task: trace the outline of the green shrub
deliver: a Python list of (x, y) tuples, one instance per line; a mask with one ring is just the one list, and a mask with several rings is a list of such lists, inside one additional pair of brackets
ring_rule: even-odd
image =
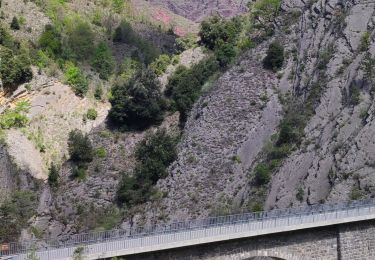
[(48, 183), (50, 186), (56, 188), (58, 186), (59, 180), (59, 171), (55, 164), (53, 163), (52, 162), (50, 169), (49, 167)]
[(142, 55), (141, 56), (142, 59), (145, 64), (148, 65), (152, 63), (160, 54), (160, 49), (151, 42), (148, 41), (140, 38), (139, 42), (135, 45), (140, 51)]
[(93, 68), (99, 73), (99, 78), (107, 80), (112, 73), (114, 68), (115, 62), (110, 49), (106, 43), (104, 42), (100, 42), (102, 43), (99, 43), (95, 50), (93, 57), (92, 64)]
[(261, 212), (265, 209), (263, 209), (263, 205), (261, 203), (257, 202), (253, 203), (253, 204), (251, 208), (251, 211), (254, 212)]
[(280, 146), (273, 146), (273, 148), (269, 151), (268, 155), (268, 159), (271, 160), (278, 159), (282, 159), (286, 157), (289, 153), (291, 149), (290, 145), (286, 144), (284, 144)]
[(97, 111), (93, 108), (92, 108), (88, 109), (88, 110), (86, 115), (87, 119), (91, 120), (95, 120), (96, 119), (98, 115)]
[(33, 63), (35, 64), (40, 68), (45, 68), (52, 63), (48, 55), (42, 50), (38, 50), (34, 58)]
[(369, 84), (370, 84), (372, 89), (374, 89), (375, 85), (374, 83), (375, 79), (375, 58), (372, 57), (371, 53), (369, 53), (367, 52), (365, 56), (362, 64), (362, 68), (364, 72), (364, 77)]
[(11, 49), (15, 46), (14, 41), (11, 35), (6, 28), (1, 25), (3, 24), (0, 24), (0, 45), (2, 45), (7, 48)]
[(300, 187), (297, 192), (296, 195), (297, 200), (300, 202), (302, 202), (304, 198), (304, 191), (302, 187)]
[(216, 48), (215, 53), (217, 59), (221, 67), (227, 67), (234, 59), (237, 55), (236, 48), (233, 47), (233, 45), (227, 44), (222, 44)]
[(51, 57), (57, 57), (61, 55), (62, 47), (61, 39), (62, 41), (61, 35), (54, 26), (50, 25), (46, 25), (44, 31), (39, 38), (38, 43), (40, 48), (44, 51)]
[(14, 30), (18, 30), (20, 29), (20, 25), (18, 20), (17, 17), (13, 17), (12, 22), (11, 20), (10, 28)]
[(255, 20), (261, 21), (263, 24), (263, 26), (269, 26), (266, 24), (272, 23), (274, 18), (276, 17), (279, 11), (281, 3), (281, 0), (257, 0), (253, 5), (251, 9), (252, 11), (252, 16), (253, 16)]
[(362, 190), (359, 188), (355, 186), (354, 186), (351, 191), (350, 195), (349, 195), (351, 200), (358, 200), (363, 199), (365, 195), (363, 190)]
[(100, 158), (105, 158), (106, 156), (106, 151), (104, 147), (99, 147), (101, 148), (96, 149), (96, 156)]
[(271, 178), (271, 170), (266, 164), (262, 164), (262, 163), (256, 166), (254, 170), (255, 174), (255, 180), (258, 186), (259, 185), (263, 185), (268, 184)]
[(160, 55), (155, 61), (151, 63), (149, 67), (153, 70), (155, 74), (159, 76), (163, 74), (166, 70), (167, 68), (171, 63), (171, 59), (168, 55), (164, 54), (162, 55)]
[(286, 110), (284, 117), (279, 126), (280, 130), (278, 138), (276, 145), (280, 147), (286, 144), (299, 144), (301, 141), (304, 134), (304, 129), (306, 122), (306, 118), (299, 106), (291, 105), (289, 109)]
[(118, 13), (121, 13), (123, 11), (124, 5), (124, 1), (122, 0), (112, 0), (112, 6), (114, 11)]
[(101, 85), (97, 85), (97, 87), (95, 89), (94, 96), (96, 100), (101, 100), (102, 98), (103, 93), (103, 89)]
[(264, 68), (276, 71), (282, 67), (284, 60), (284, 48), (279, 42), (275, 41), (271, 43), (267, 52), (267, 55), (263, 61), (263, 64)]
[(176, 71), (170, 78), (168, 84), (166, 88), (166, 94), (172, 98), (175, 104), (175, 107), (180, 113), (182, 121), (184, 121), (194, 104), (201, 94), (202, 87), (208, 78), (218, 71), (219, 65), (215, 58), (210, 58), (205, 60), (204, 60), (188, 69), (184, 67), (179, 67)]
[(135, 152), (136, 157), (139, 162), (144, 165), (143, 169), (153, 164), (154, 163), (159, 162), (164, 167), (159, 171), (155, 171), (152, 166), (149, 169), (150, 174), (142, 174), (147, 176), (152, 179), (153, 184), (156, 184), (157, 180), (161, 178), (165, 178), (167, 176), (166, 167), (176, 159), (177, 155), (176, 151), (177, 137), (174, 135), (170, 134), (164, 129), (159, 130), (152, 134), (147, 134), (144, 140), (139, 143)]
[(322, 50), (319, 54), (319, 58), (317, 68), (320, 70), (325, 70), (327, 67), (327, 65), (331, 59), (333, 55), (333, 51), (334, 51), (332, 46), (328, 46), (326, 49)]
[(131, 207), (145, 202), (151, 192), (150, 188), (152, 184), (144, 182), (138, 183), (135, 177), (131, 176), (127, 173), (123, 173), (122, 177), (117, 190), (117, 200), (120, 205), (125, 206), (130, 208)]
[(74, 166), (73, 169), (72, 177), (77, 179), (81, 181), (84, 181), (86, 179), (87, 175), (85, 167), (80, 165), (81, 166)]
[(187, 34), (186, 36), (182, 37), (176, 39), (175, 47), (177, 52), (180, 53), (184, 52), (186, 50), (191, 49), (198, 46), (197, 43), (197, 39), (196, 35), (192, 34)]
[(77, 21), (71, 29), (70, 27), (66, 33), (67, 37), (65, 55), (69, 58), (75, 59), (83, 61), (86, 60), (90, 60), (94, 51), (94, 34), (89, 24), (81, 21)]
[(201, 23), (201, 28), (199, 34), (202, 43), (208, 48), (212, 50), (216, 49), (219, 46), (223, 44), (229, 44), (234, 46), (238, 38), (238, 36), (242, 29), (242, 21), (237, 17), (230, 20), (227, 20), (218, 16), (214, 16), (206, 20)]
[(359, 104), (361, 100), (360, 93), (359, 85), (358, 87), (356, 84), (352, 83), (349, 88), (349, 104), (355, 106)]
[(29, 121), (26, 115), (30, 108), (30, 103), (28, 102), (23, 101), (17, 103), (15, 108), (6, 110), (5, 111), (4, 113), (0, 115), (0, 129), (9, 129), (15, 127), (25, 127), (28, 122)]
[(134, 31), (130, 23), (124, 20), (123, 20), (117, 28), (116, 28), (113, 39), (114, 42), (120, 42), (128, 44), (132, 44), (136, 41), (137, 41), (138, 36), (137, 35)]
[(134, 59), (130, 58), (126, 58), (121, 65), (118, 73), (119, 75), (119, 77), (117, 79), (118, 82), (121, 82), (121, 84), (125, 84), (130, 81), (141, 68), (141, 66), (140, 62)]
[(74, 65), (73, 63), (69, 62), (65, 65), (65, 72), (64, 74), (66, 82), (72, 87), (77, 96), (82, 96), (87, 93), (88, 89), (88, 83), (85, 77), (79, 68)]
[(74, 130), (69, 133), (68, 144), (68, 148), (70, 156), (70, 159), (77, 164), (80, 165), (91, 162), (93, 159), (93, 148), (90, 140), (89, 137), (78, 130)]
[(167, 168), (177, 157), (176, 147), (178, 140), (177, 136), (170, 134), (164, 129), (162, 129), (153, 134), (152, 133), (148, 133), (143, 141), (138, 144), (135, 154), (137, 159), (137, 164), (135, 168), (133, 176), (130, 177), (128, 174), (124, 174), (118, 188), (117, 195), (117, 199), (120, 204), (130, 207), (144, 202), (151, 196), (154, 191), (153, 187), (159, 179), (167, 177)]
[(32, 79), (32, 72), (30, 66), (30, 61), (28, 57), (24, 54), (16, 55), (11, 49), (1, 46), (0, 47), (0, 58), (1, 62), (0, 71), (0, 78), (2, 79), (3, 87), (8, 90), (13, 90), (19, 85), (23, 83), (28, 82)]
[(360, 46), (359, 44), (359, 50), (363, 52), (363, 51), (367, 51), (370, 44), (370, 39), (371, 33), (367, 31), (361, 36)]
[(17, 191), (12, 194), (10, 198), (5, 201), (0, 207), (0, 243), (3, 243), (11, 241), (15, 241), (20, 238), (21, 230), (27, 227), (29, 219), (36, 213), (37, 203), (35, 194), (29, 191)]
[(165, 107), (165, 101), (162, 96), (160, 88), (160, 84), (152, 70), (146, 69), (139, 73), (127, 83), (115, 86), (112, 90), (113, 98), (110, 100), (112, 107), (109, 113), (109, 119), (117, 125), (132, 129), (144, 129), (151, 125), (160, 123), (163, 119)]

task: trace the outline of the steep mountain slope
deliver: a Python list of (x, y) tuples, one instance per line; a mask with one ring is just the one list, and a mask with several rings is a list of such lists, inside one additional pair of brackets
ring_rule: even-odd
[(176, 1), (166, 0), (151, 0), (150, 2), (154, 4), (161, 5), (175, 13), (182, 16), (194, 21), (201, 21), (206, 17), (217, 13), (225, 17), (229, 17), (237, 15), (246, 11), (246, 6), (247, 0), (214, 0), (204, 1), (196, 0), (190, 1), (180, 0)]
[(261, 150), (264, 142), (268, 140), (276, 129), (280, 119), (281, 107), (274, 89), (277, 84), (277, 79), (274, 73), (264, 70), (254, 54), (264, 50), (265, 44), (245, 55), (238, 64), (227, 72), (212, 86), (210, 91), (196, 104), (185, 127), (183, 140), (179, 146), (178, 160), (170, 168), (170, 176), (165, 180), (159, 182), (160, 189), (169, 195), (157, 206), (156, 213), (174, 220), (181, 218), (195, 217), (209, 214), (222, 209), (235, 207), (241, 203), (239, 193), (247, 185), (247, 170), (253, 163), (257, 155)]
[[(29, 83), (22, 84), (10, 95), (0, 92), (1, 114), (8, 108), (14, 108), (19, 101), (28, 101), (31, 107), (27, 115), (30, 120), (24, 128), (7, 130), (4, 138), (0, 133), (0, 193), (4, 199), (20, 190), (33, 191), (38, 198), (38, 207), (22, 233), (22, 238), (53, 237), (95, 229), (102, 229), (139, 224), (177, 221), (182, 218), (193, 218), (233, 212), (280, 208), (342, 200), (359, 199), (375, 195), (374, 161), (375, 157), (374, 131), (375, 117), (374, 113), (375, 51), (374, 33), (375, 23), (375, 3), (365, 0), (350, 1), (330, 0), (305, 1), (295, 0), (283, 0), (277, 17), (272, 23), (272, 31), (265, 36), (254, 34), (246, 35), (255, 47), (247, 51), (225, 70), (205, 84), (203, 94), (194, 105), (183, 129), (179, 129), (179, 113), (168, 112), (161, 125), (150, 127), (150, 131), (162, 128), (183, 130), (176, 161), (169, 167), (167, 177), (157, 182), (154, 196), (132, 207), (118, 207), (116, 193), (123, 173), (131, 174), (137, 162), (134, 153), (138, 143), (144, 139), (146, 131), (126, 131), (113, 128), (106, 122), (110, 106), (111, 88), (123, 74), (133, 70), (123, 61), (136, 55), (137, 48), (123, 42), (113, 42), (112, 35), (123, 18), (132, 22), (136, 32), (162, 50), (173, 52), (176, 35), (198, 32), (198, 22), (215, 12), (227, 18), (245, 12), (247, 1), (223, 0), (171, 1), (167, 0), (127, 1), (120, 11), (106, 1), (66, 1), (55, 14), (81, 15), (92, 27), (97, 41), (107, 41), (117, 63), (112, 77), (103, 81), (90, 66), (90, 61), (76, 62), (90, 82), (88, 94), (84, 97), (77, 96), (67, 84), (63, 71), (68, 62), (46, 68), (32, 67), (34, 76)], [(23, 44), (30, 41), (35, 45), (46, 24), (53, 23), (56, 17), (32, 1), (2, 0), (2, 8), (6, 13), (2, 21), (9, 26), (14, 16), (23, 17), (22, 29), (11, 32)], [(86, 175), (79, 178), (73, 176), (77, 167), (68, 157), (68, 133), (77, 128), (88, 134), (93, 145), (94, 159), (85, 167)], [(200, 48), (193, 48), (184, 52), (158, 76), (164, 91), (169, 77), (178, 70), (178, 65), (190, 67), (211, 54)], [(277, 72), (263, 68), (262, 62), (271, 43), (277, 41), (284, 47), (285, 59), (282, 69)], [(47, 183), (49, 168), (53, 162), (59, 165), (59, 187), (53, 187)], [(284, 146), (276, 147), (282, 133), (286, 118), (293, 119), (286, 128), (291, 141)], [(95, 98), (94, 91), (99, 84), (104, 92), (99, 99)], [(94, 107), (97, 115), (88, 121), (87, 112)], [(259, 172), (267, 177), (263, 183), (256, 182)]]
[[(319, 1), (308, 3), (284, 0), (282, 4), (282, 13), (275, 23), (276, 32), (270, 41), (277, 39), (283, 43), (287, 51), (287, 61), (277, 80), (276, 75), (259, 68), (266, 46), (262, 45), (244, 55), (238, 65), (222, 76), (208, 94), (201, 98), (190, 115), (179, 150), (178, 160), (170, 167), (170, 177), (159, 182), (159, 187), (168, 194), (166, 198), (146, 208), (150, 219), (172, 221), (181, 218), (203, 216), (241, 210), (259, 209), (259, 204), (268, 209), (363, 198), (374, 195), (373, 161), (375, 156), (373, 141), (373, 90), (371, 74), (374, 69), (373, 65), (363, 68), (365, 64), (374, 53), (375, 47), (373, 40), (374, 3), (367, 1)], [(307, 122), (301, 144), (294, 147), (291, 153), (272, 173), (272, 179), (268, 185), (260, 187), (254, 183), (255, 167), (264, 160), (274, 135), (279, 136), (278, 123), (283, 114), (278, 100), (283, 100), (284, 107), (288, 107), (290, 102), (302, 103), (301, 114)], [(302, 112), (310, 107), (308, 98), (313, 96), (317, 101), (312, 103), (313, 115)], [(290, 94), (295, 96), (294, 101), (284, 98)], [(268, 98), (262, 96), (267, 93)]]
[[(295, 66), (300, 67), (304, 64), (304, 70), (297, 74), (294, 84), (295, 91), (301, 93), (309, 91), (305, 83), (314, 74), (312, 80), (319, 81), (316, 75), (317, 65), (316, 57), (324, 50), (330, 49), (329, 60), (326, 66), (325, 73), (327, 80), (322, 82), (322, 92), (319, 106), (315, 110), (316, 114), (312, 117), (305, 129), (305, 137), (304, 144), (291, 155), (273, 178), (266, 204), (267, 208), (282, 207), (304, 203), (316, 203), (360, 198), (373, 196), (374, 175), (373, 162), (374, 158), (373, 135), (373, 89), (372, 80), (365, 76), (374, 68), (364, 68), (367, 52), (373, 55), (375, 45), (373, 41), (374, 17), (374, 3), (367, 1), (350, 1), (343, 3), (338, 1), (316, 2), (310, 11), (305, 11), (299, 25), (301, 36), (298, 53), (300, 62)], [(305, 192), (299, 203), (296, 197), (296, 192), (301, 187)]]

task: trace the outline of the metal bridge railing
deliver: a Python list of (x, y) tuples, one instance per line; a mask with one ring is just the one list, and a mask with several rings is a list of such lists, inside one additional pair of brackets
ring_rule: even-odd
[[(73, 235), (62, 236), (54, 239), (25, 241), (0, 245), (0, 256), (24, 254), (33, 250), (38, 252), (85, 245), (85, 246), (112, 241), (138, 239), (154, 236), (170, 234), (175, 234), (189, 231), (209, 229), (215, 227), (223, 227), (244, 223), (260, 222), (263, 224), (257, 229), (287, 225), (308, 223), (322, 221), (316, 216), (324, 214), (325, 220), (330, 219), (338, 219), (348, 217), (350, 212), (355, 215), (366, 214), (359, 209), (368, 207), (370, 213), (370, 206), (374, 207), (375, 212), (375, 199), (368, 199), (366, 200), (345, 202), (334, 204), (322, 204), (297, 208), (283, 209), (251, 213), (243, 213), (239, 214), (213, 217), (202, 219), (190, 220), (163, 225), (157, 225), (133, 228), (125, 230), (119, 229), (107, 231), (95, 232)], [(358, 209), (355, 213), (352, 209)]]

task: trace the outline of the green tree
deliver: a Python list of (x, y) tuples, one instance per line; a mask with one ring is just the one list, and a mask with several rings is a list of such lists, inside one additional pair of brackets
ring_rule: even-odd
[(154, 185), (160, 178), (164, 178), (167, 176), (166, 167), (176, 160), (177, 156), (176, 148), (177, 140), (177, 136), (168, 133), (165, 129), (161, 129), (152, 134), (148, 133), (145, 138), (145, 139), (141, 141), (137, 147), (135, 154), (138, 161), (143, 165), (142, 169), (148, 171), (143, 171), (143, 175), (146, 175), (152, 182)]
[(103, 93), (103, 89), (101, 85), (97, 85), (95, 89), (94, 96), (96, 100), (101, 100), (102, 98)]
[(230, 20), (227, 20), (218, 16), (214, 16), (206, 20), (201, 23), (201, 28), (199, 34), (201, 38), (201, 42), (208, 48), (212, 50), (216, 49), (219, 46), (223, 44), (230, 44), (234, 46), (238, 38), (239, 33), (242, 29), (242, 23), (240, 18), (234, 18)]
[(171, 58), (168, 55), (164, 54), (162, 55), (160, 55), (155, 61), (150, 64), (150, 68), (154, 71), (155, 74), (159, 76), (163, 74), (166, 70), (169, 64), (170, 66), (171, 62)]
[(151, 125), (160, 123), (163, 118), (165, 107), (165, 101), (161, 95), (160, 84), (155, 75), (150, 69), (144, 69), (128, 82), (120, 85), (116, 85), (112, 90), (113, 97), (111, 100), (112, 107), (109, 113), (109, 117), (112, 122), (118, 125), (133, 129), (144, 129)]
[(281, 68), (283, 64), (284, 60), (284, 48), (279, 42), (275, 41), (269, 45), (269, 47), (267, 53), (267, 55), (263, 61), (263, 64), (264, 68), (272, 70), (276, 70)]
[(78, 67), (76, 67), (73, 63), (69, 62), (65, 65), (65, 72), (64, 74), (66, 82), (72, 87), (77, 96), (83, 96), (87, 93), (88, 89), (88, 83), (86, 78)]
[(166, 91), (166, 94), (173, 99), (175, 108), (180, 112), (181, 120), (184, 121), (194, 104), (201, 94), (202, 87), (209, 77), (219, 70), (219, 64), (215, 58), (210, 58), (205, 60), (204, 60), (188, 69), (184, 67), (179, 67), (173, 75), (169, 80)]
[(79, 165), (82, 164), (91, 162), (93, 159), (94, 154), (92, 144), (87, 134), (84, 134), (80, 131), (76, 129), (77, 130), (74, 130), (69, 133), (68, 144), (68, 148), (71, 160)]
[(221, 45), (217, 47), (215, 51), (216, 57), (221, 67), (227, 67), (233, 60), (236, 56), (237, 55), (236, 48), (235, 48), (230, 44), (221, 44)]
[(178, 38), (176, 40), (175, 48), (178, 53), (182, 53), (183, 51), (197, 47), (197, 37), (196, 35), (191, 33), (192, 34), (187, 34), (186, 36)]
[(259, 185), (263, 185), (268, 184), (271, 178), (271, 170), (267, 165), (263, 164), (258, 164), (255, 169), (255, 179), (257, 184)]
[(67, 46), (66, 55), (70, 58), (81, 60), (81, 61), (86, 60), (90, 60), (94, 50), (94, 44), (93, 46), (94, 38), (94, 34), (89, 24), (85, 22), (79, 21), (71, 28), (67, 32)]
[(6, 47), (0, 46), (0, 75), (4, 88), (11, 90), (15, 89), (19, 85), (23, 83), (28, 82), (32, 79), (32, 72), (30, 66), (30, 61), (28, 57), (24, 54), (16, 55), (13, 51)]
[(45, 51), (50, 57), (56, 57), (60, 55), (61, 55), (62, 47), (61, 39), (62, 41), (61, 35), (54, 26), (50, 25), (46, 25), (44, 31), (39, 38), (38, 43), (41, 49)]
[(93, 56), (92, 65), (97, 72), (99, 73), (99, 77), (102, 79), (108, 79), (111, 74), (112, 74), (114, 67), (115, 64), (113, 56), (111, 51), (107, 44), (104, 42), (100, 42), (96, 48)]
[(20, 29), (20, 25), (18, 20), (17, 17), (14, 16), (11, 22), (10, 27), (10, 28), (14, 30), (18, 30)]
[(11, 49), (14, 47), (14, 41), (12, 37), (6, 28), (1, 24), (0, 25), (0, 45), (4, 45), (3, 46), (8, 48)]
[(138, 36), (134, 31), (130, 23), (124, 20), (123, 19), (120, 24), (115, 30), (114, 36), (113, 39), (114, 42), (120, 42), (128, 44), (133, 44), (138, 40)]
[(37, 206), (36, 203), (36, 198), (35, 194), (29, 191), (17, 191), (12, 194), (10, 198), (5, 201), (0, 207), (0, 243), (4, 242), (15, 241), (19, 238), (22, 229), (26, 228), (29, 220), (36, 212), (35, 210)]
[(131, 176), (127, 173), (123, 174), (122, 179), (118, 187), (117, 194), (117, 200), (121, 205), (125, 205), (129, 207), (145, 202), (154, 191), (153, 187), (159, 179), (165, 178), (167, 175), (167, 168), (177, 157), (176, 147), (178, 140), (178, 136), (174, 134), (168, 133), (165, 129), (161, 129), (153, 133), (147, 133), (145, 139), (138, 144), (135, 153), (137, 159), (137, 163), (133, 175)]
[(362, 65), (363, 71), (364, 69), (364, 77), (370, 84), (373, 89), (375, 86), (375, 58), (372, 57), (371, 53), (367, 52), (363, 61)]

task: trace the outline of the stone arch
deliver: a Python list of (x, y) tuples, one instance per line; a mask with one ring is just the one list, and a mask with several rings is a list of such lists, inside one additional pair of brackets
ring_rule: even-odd
[(244, 260), (248, 260), (254, 257), (271, 257), (288, 260), (297, 260), (306, 259), (303, 256), (292, 253), (282, 250), (273, 249), (270, 249), (266, 250), (255, 250), (253, 251), (240, 253), (238, 259)]

